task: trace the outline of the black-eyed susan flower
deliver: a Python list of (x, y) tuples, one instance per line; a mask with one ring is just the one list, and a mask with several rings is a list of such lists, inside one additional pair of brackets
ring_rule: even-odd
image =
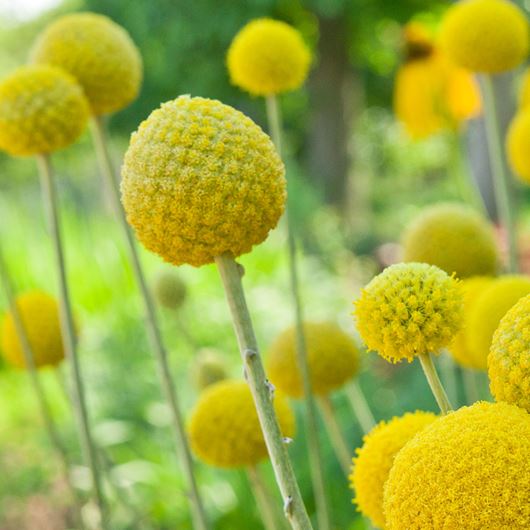
[(181, 277), (176, 272), (169, 270), (162, 270), (155, 276), (153, 284), (153, 290), (156, 300), (165, 308), (173, 310), (178, 310), (185, 302), (187, 295), (187, 288)]
[(530, 184), (530, 107), (524, 108), (517, 113), (510, 124), (506, 140), (507, 159), (512, 170), (525, 184)]

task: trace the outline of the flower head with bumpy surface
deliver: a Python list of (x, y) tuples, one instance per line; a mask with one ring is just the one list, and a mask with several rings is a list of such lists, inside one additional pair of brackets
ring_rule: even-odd
[(384, 497), (384, 508), (387, 530), (522, 530), (530, 528), (530, 417), (523, 409), (504, 403), (489, 403), (479, 402), (470, 407), (464, 407), (433, 422), (409, 441), (397, 455), (385, 486)]
[(497, 279), (484, 289), (470, 309), (466, 319), (466, 325), (464, 329), (466, 344), (475, 363), (475, 367), (483, 370), (487, 370), (487, 357), (490, 350), (493, 335), (503, 317), (511, 307), (515, 305), (518, 300), (530, 293), (530, 278), (522, 275), (509, 275)]
[(355, 491), (355, 497), (353, 501), (364, 516), (369, 517), (374, 525), (380, 528), (385, 528), (385, 522), (383, 508), (383, 496), (384, 486), (396, 455), (407, 442), (438, 417), (434, 413), (416, 411), (399, 417), (395, 417), (388, 422), (382, 421), (368, 434), (363, 439), (363, 446), (356, 450), (356, 456), (353, 460), (352, 474), (349, 476), (352, 489)]
[(92, 112), (96, 115), (106, 114), (118, 111), (135, 99), (139, 91), (142, 79), (142, 61), (138, 50), (126, 30), (107, 17), (93, 13), (76, 13), (63, 16), (47, 27), (37, 40), (32, 52), (33, 61), (40, 64), (49, 64), (57, 66), (67, 71), (77, 79), (82, 86), (89, 101)]
[(502, 319), (494, 335), (488, 359), (488, 371), (491, 392), (497, 401), (503, 401), (514, 404), (530, 412), (530, 294), (518, 301), (506, 314)]
[(529, 45), (529, 33), (528, 22), (524, 13), (521, 9), (508, 0), (463, 0), (449, 8), (442, 23), (441, 32), (441, 45), (453, 62), (472, 71), (486, 73), (497, 73), (509, 70), (519, 65), (527, 57)]
[[(227, 380), (215, 384), (207, 388), (201, 395), (192, 412), (188, 428), (189, 432), (191, 447), (196, 456), (205, 462), (218, 467), (231, 468), (255, 465), (267, 456), (267, 450), (253, 399), (248, 385), (244, 381)], [(282, 433), (286, 437), (294, 436), (295, 422), (294, 415), (285, 398), (277, 393), (274, 399), (274, 407)]]
[(509, 127), (506, 139), (506, 149), (508, 162), (513, 172), (526, 184), (530, 184), (530, 106), (520, 110), (513, 119)]
[(283, 22), (265, 18), (252, 21), (242, 28), (235, 37), (228, 51), (227, 58), (228, 69), (232, 83), (254, 95), (261, 96), (273, 95), (299, 88), (307, 77), (311, 59), (310, 53), (299, 32), (294, 28)]
[[(320, 323), (306, 322), (304, 326), (304, 336), (306, 344), (308, 363), (311, 376), (312, 389), (316, 394), (325, 395), (340, 387), (359, 371), (359, 353), (355, 342), (334, 323), (324, 322)], [(295, 327), (291, 327), (280, 334), (269, 349), (266, 361), (267, 373), (273, 384), (283, 392), (291, 397), (298, 398), (303, 396), (303, 386), (297, 358), (297, 336)]]
[(216, 256), (229, 253), (236, 257), (251, 250), (254, 245), (262, 242), (276, 225), (284, 210), (286, 197), (286, 187), (283, 164), (270, 139), (254, 122), (240, 112), (215, 100), (183, 96), (164, 104), (147, 118), (132, 136), (122, 169), (122, 200), (129, 222), (146, 248), (158, 254), (167, 261), (177, 265), (185, 263), (197, 266), (213, 262)]
[(178, 310), (184, 303), (187, 296), (187, 289), (185, 284), (178, 274), (170, 270), (166, 270), (164, 271), (160, 271), (156, 276), (153, 285), (153, 289), (156, 299), (162, 306), (172, 310)]
[(461, 325), (462, 315), (462, 296), (457, 282), (437, 267), (422, 263), (400, 263), (389, 267), (371, 281), (362, 291), (360, 299), (354, 303), (358, 330), (368, 348), (375, 351), (390, 362), (397, 362), (405, 358), (410, 362), (418, 355), (430, 352), (438, 353), (439, 349), (449, 344)]
[(82, 89), (70, 75), (58, 68), (47, 66), (25, 66), (17, 69), (0, 83), (0, 149), (16, 156), (25, 156), (49, 153), (68, 146), (78, 139), (85, 128), (89, 112), (87, 102)]
[(422, 262), (437, 266), (450, 274), (455, 273), (458, 278), (463, 278), (480, 275), (495, 275), (498, 269), (499, 257), (492, 227), (486, 219), (469, 207), (458, 204), (439, 204), (425, 208), (412, 222), (407, 228), (403, 237), (404, 261)]
[[(19, 296), (16, 302), (32, 351), (36, 367), (59, 364), (64, 358), (63, 344), (60, 326), (59, 311), (56, 300), (46, 293), (39, 291), (32, 291)], [(16, 329), (12, 313), (7, 313), (4, 317), (2, 325), (2, 350), (7, 361), (14, 366), (21, 369), (26, 368), (25, 356)]]

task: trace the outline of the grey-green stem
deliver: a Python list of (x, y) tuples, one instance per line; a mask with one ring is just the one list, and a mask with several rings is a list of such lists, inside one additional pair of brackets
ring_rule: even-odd
[(366, 399), (361, 387), (359, 381), (356, 379), (346, 386), (345, 391), (347, 397), (358, 422), (364, 434), (366, 434), (370, 432), (376, 424), (375, 419)]
[(432, 359), (431, 353), (419, 354), (420, 362), (432, 392), (439, 407), (443, 415), (447, 414), (452, 408), (444, 388), (440, 380)]
[(276, 522), (275, 511), (271, 498), (270, 492), (268, 491), (256, 466), (251, 466), (247, 468), (247, 473), (250, 484), (257, 504), (264, 524), (265, 530), (279, 530)]

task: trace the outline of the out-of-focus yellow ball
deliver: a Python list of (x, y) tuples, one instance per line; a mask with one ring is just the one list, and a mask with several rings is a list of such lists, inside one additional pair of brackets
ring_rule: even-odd
[(153, 284), (153, 289), (156, 299), (162, 306), (172, 310), (178, 310), (185, 302), (187, 295), (187, 289), (185, 284), (178, 274), (174, 271), (168, 270), (163, 270), (156, 275)]
[(212, 348), (203, 348), (196, 353), (191, 364), (191, 377), (196, 388), (201, 391), (218, 382), (228, 378), (228, 373), (225, 360), (220, 352)]
[(525, 184), (530, 184), (530, 107), (521, 109), (514, 117), (509, 127), (506, 142), (506, 148), (508, 161), (513, 173), (517, 175)]

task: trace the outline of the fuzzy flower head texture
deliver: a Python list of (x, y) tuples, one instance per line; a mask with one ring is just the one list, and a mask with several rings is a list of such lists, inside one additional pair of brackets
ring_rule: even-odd
[(494, 275), (498, 272), (499, 255), (495, 240), (493, 229), (489, 222), (470, 207), (454, 203), (443, 203), (427, 207), (413, 220), (406, 229), (402, 239), (405, 262), (422, 262), (435, 265), (449, 274), (455, 273), (458, 278), (463, 278), (481, 275)]
[[(60, 363), (64, 357), (63, 343), (60, 326), (59, 312), (57, 300), (44, 292), (35, 290), (28, 292), (17, 297), (16, 301), (32, 351), (36, 367), (54, 366)], [(24, 353), (11, 312), (5, 314), (3, 319), (1, 343), (5, 359), (16, 368), (25, 369), (26, 365)]]
[(396, 456), (384, 490), (385, 530), (502, 530), (522, 530), (530, 528), (530, 417), (524, 410), (509, 404), (478, 402), (438, 419), (411, 439)]
[(463, 301), (458, 282), (437, 267), (423, 263), (401, 263), (390, 266), (372, 280), (362, 291), (360, 298), (355, 303), (355, 314), (358, 330), (367, 347), (376, 352), (388, 361), (395, 363), (405, 359), (410, 362), (418, 355), (430, 352), (437, 354), (441, 348), (448, 345), (461, 327)]
[(530, 184), (530, 105), (519, 111), (513, 119), (509, 127), (506, 139), (506, 144), (507, 158), (512, 171), (523, 183)]
[(251, 21), (239, 31), (231, 43), (227, 56), (227, 64), (231, 81), (235, 85), (255, 96), (269, 96), (297, 89), (303, 84), (308, 74), (311, 60), (311, 54), (299, 31), (283, 22), (266, 18)]
[(276, 225), (285, 208), (286, 194), (285, 170), (271, 140), (253, 121), (237, 110), (218, 101), (197, 97), (182, 96), (164, 104), (147, 118), (132, 136), (122, 169), (122, 201), (130, 224), (145, 247), (175, 265), (186, 264), (199, 266), (213, 262), (216, 257), (228, 252), (235, 257), (250, 251), (254, 245), (261, 243)]
[(51, 23), (38, 38), (32, 51), (32, 59), (34, 63), (55, 65), (67, 71), (77, 79), (84, 89), (93, 114), (98, 115), (113, 113), (125, 107), (137, 97), (142, 81), (142, 61), (138, 50), (127, 31), (107, 17), (94, 13), (86, 12), (66, 15)]
[(47, 66), (24, 66), (17, 69), (0, 82), (0, 148), (13, 156), (26, 156), (49, 153), (68, 146), (77, 140), (85, 128), (89, 113), (88, 105), (82, 89), (73, 77), (58, 68)]
[[(267, 457), (267, 450), (251, 393), (246, 381), (225, 380), (208, 387), (201, 395), (192, 412), (188, 428), (191, 447), (196, 456), (207, 464), (224, 468), (235, 468), (255, 465)], [(292, 438), (295, 428), (295, 418), (286, 399), (276, 392), (274, 399), (274, 407), (283, 436)]]
[(488, 358), (488, 372), (491, 391), (496, 400), (514, 404), (530, 412), (530, 295), (527, 295), (516, 303), (506, 314), (502, 319), (494, 335), (490, 352)]
[(474, 72), (494, 74), (510, 70), (514, 68), (524, 61), (528, 54), (529, 44), (529, 30), (528, 21), (523, 11), (510, 0), (461, 0), (448, 9), (443, 21), (440, 35), (442, 47), (453, 62)]
[(503, 317), (508, 311), (513, 306), (523, 297), (530, 294), (530, 278), (522, 275), (508, 275), (495, 280), (481, 292), (470, 308), (464, 329), (466, 343), (476, 368), (486, 370), (488, 357), (494, 333)]
[(212, 348), (201, 348), (195, 355), (191, 363), (190, 370), (190, 375), (196, 389), (202, 391), (208, 387), (218, 382), (228, 378), (228, 373), (226, 360), (222, 353)]
[(153, 287), (153, 291), (156, 299), (161, 306), (171, 310), (177, 310), (183, 306), (187, 296), (187, 289), (185, 284), (179, 275), (175, 271), (169, 270), (162, 270), (154, 277)]
[(371, 520), (373, 525), (379, 528), (385, 528), (385, 521), (383, 509), (383, 496), (384, 486), (396, 455), (408, 441), (437, 418), (436, 414), (420, 411), (416, 411), (399, 417), (395, 417), (388, 422), (382, 421), (367, 435), (363, 439), (363, 446), (356, 451), (350, 478), (351, 487), (355, 492), (354, 502), (360, 512)]
[[(312, 389), (316, 395), (326, 395), (342, 386), (359, 372), (359, 351), (353, 339), (334, 323), (328, 322), (305, 322), (304, 327), (304, 335), (306, 342), (309, 370), (311, 374)], [(266, 360), (267, 374), (273, 384), (285, 394), (294, 398), (301, 398), (303, 394), (303, 385), (301, 375), (298, 367), (296, 339), (297, 335), (295, 327), (290, 327), (278, 336), (269, 349)]]

